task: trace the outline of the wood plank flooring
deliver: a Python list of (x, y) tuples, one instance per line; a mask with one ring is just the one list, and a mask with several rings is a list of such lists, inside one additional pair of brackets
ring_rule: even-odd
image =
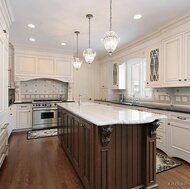
[[(58, 137), (51, 137), (39, 139), (27, 140), (26, 137), (26, 132), (21, 132), (17, 133), (13, 133), (10, 139), (9, 144), (9, 154), (0, 170), (0, 189), (84, 189), (77, 175), (71, 165), (66, 155), (59, 142)], [(190, 189), (190, 165), (182, 160), (183, 165), (165, 172), (157, 174), (157, 181), (160, 189)]]
[(40, 139), (27, 140), (26, 132), (22, 132), (18, 133), (15, 133), (11, 136), (9, 149), (9, 154), (4, 163), (0, 171), (0, 189), (82, 189), (84, 188), (69, 161), (60, 144), (57, 136), (53, 137), (49, 137)]

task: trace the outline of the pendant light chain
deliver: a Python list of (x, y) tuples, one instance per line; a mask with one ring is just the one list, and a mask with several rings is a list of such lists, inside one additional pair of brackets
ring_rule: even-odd
[(110, 0), (110, 31), (112, 31), (112, 0)]
[(90, 16), (89, 18), (89, 49), (90, 47)]
[(77, 58), (78, 56), (78, 33), (76, 33), (77, 35)]

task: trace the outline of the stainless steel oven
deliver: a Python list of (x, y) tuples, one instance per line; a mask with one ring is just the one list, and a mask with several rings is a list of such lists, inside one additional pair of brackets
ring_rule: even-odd
[(41, 129), (46, 128), (57, 127), (57, 102), (59, 102), (54, 100), (49, 101), (45, 100), (46, 101), (40, 100), (42, 101), (33, 101), (32, 116), (32, 121), (33, 129)]

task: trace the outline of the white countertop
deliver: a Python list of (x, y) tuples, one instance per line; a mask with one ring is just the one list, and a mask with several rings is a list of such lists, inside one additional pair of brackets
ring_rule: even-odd
[(108, 125), (121, 124), (137, 124), (148, 123), (152, 122), (157, 119), (159, 119), (168, 118), (164, 115), (161, 115), (152, 113), (135, 110), (133, 110), (121, 107), (109, 106), (95, 103), (87, 102), (82, 102), (80, 106), (79, 104), (75, 102), (73, 103), (69, 102), (71, 103), (58, 103), (58, 105), (69, 111), (74, 114), (98, 126)]

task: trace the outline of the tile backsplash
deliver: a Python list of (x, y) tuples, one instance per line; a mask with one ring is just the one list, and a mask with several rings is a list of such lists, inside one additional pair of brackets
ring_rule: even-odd
[(22, 81), (20, 85), (21, 95), (21, 100), (24, 101), (36, 99), (58, 99), (67, 100), (68, 88), (68, 83), (62, 82), (57, 80), (49, 79), (33, 79), (35, 80), (23, 81)]

